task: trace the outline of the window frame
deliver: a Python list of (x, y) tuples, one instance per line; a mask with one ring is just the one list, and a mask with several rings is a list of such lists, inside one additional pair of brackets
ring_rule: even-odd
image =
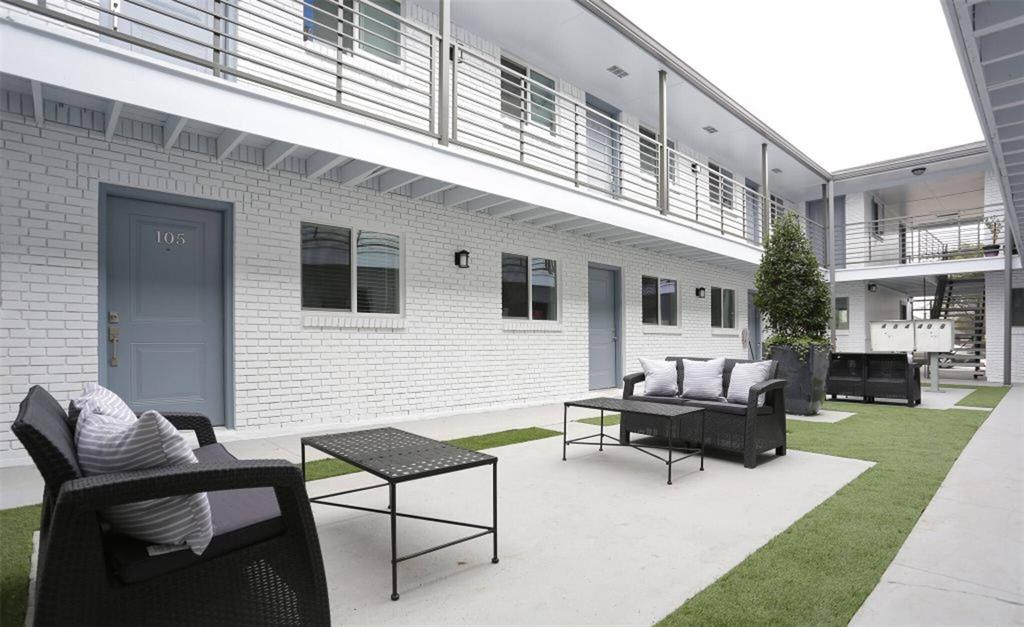
[[(834, 302), (833, 314), (835, 329), (837, 331), (848, 331), (850, 328), (850, 317), (849, 296), (836, 296)], [(845, 323), (841, 323), (839, 317), (840, 310), (846, 311), (846, 318)], [(839, 307), (840, 301), (845, 302), (845, 307), (841, 308)]]
[[(640, 165), (641, 173), (651, 175), (656, 177), (658, 173), (657, 162), (658, 149), (659, 145), (657, 139), (658, 133), (648, 126), (642, 124), (638, 125)], [(676, 143), (670, 138), (667, 139), (668, 155), (669, 177), (670, 182), (674, 183), (676, 179), (676, 159), (674, 152), (676, 149)], [(654, 170), (649, 170), (644, 167), (644, 144), (653, 145), (655, 155), (654, 166)]]
[[(508, 316), (502, 311), (501, 316), (503, 321), (534, 322), (552, 324), (561, 323), (561, 304), (562, 292), (560, 286), (560, 274), (561, 262), (556, 258), (542, 254), (527, 254), (515, 252), (503, 251), (500, 254), (499, 260), (507, 255), (511, 256), (522, 257), (526, 259), (526, 280), (527, 316)], [(536, 259), (554, 262), (555, 266), (555, 296), (553, 303), (555, 314), (554, 319), (534, 319), (533, 314), (533, 263)], [(504, 287), (502, 284), (500, 297), (503, 305), (504, 299)], [(503, 266), (499, 270), (503, 273)]]
[(735, 196), (734, 173), (730, 170), (719, 164), (710, 160), (707, 162), (708, 182), (708, 194), (710, 202), (724, 209), (734, 209)]
[[(525, 128), (532, 125), (543, 129), (552, 135), (556, 135), (558, 126), (558, 80), (549, 73), (538, 68), (512, 55), (502, 52), (499, 57), (499, 99), (502, 103), (499, 107), (502, 116), (514, 119)], [(506, 90), (506, 83), (511, 82), (502, 75), (505, 70), (517, 74), (519, 88), (522, 93), (520, 99), (524, 106), (520, 107), (518, 116), (506, 111), (504, 107), (504, 98), (509, 95)], [(535, 114), (533, 110), (534, 106), (539, 104), (534, 102), (535, 97), (542, 98), (551, 102), (550, 111), (550, 122), (546, 124), (534, 119)], [(550, 91), (551, 97), (536, 94), (541, 88), (534, 84), (534, 74), (552, 82), (552, 87), (543, 89)]]
[(870, 202), (870, 231), (873, 236), (880, 239), (884, 236), (885, 204), (877, 195), (872, 195)]
[[(738, 322), (736, 296), (736, 290), (733, 288), (728, 288), (716, 286), (711, 286), (710, 291), (711, 309), (710, 314), (712, 331), (716, 329), (723, 331), (736, 331)], [(732, 317), (730, 326), (724, 326), (725, 300), (725, 296), (727, 292), (732, 294)], [(719, 313), (720, 319), (716, 325), (714, 314), (715, 291), (719, 290)]]
[[(384, 225), (358, 221), (354, 221), (347, 225), (325, 223), (312, 220), (300, 220), (300, 245), (299, 249), (300, 261), (300, 308), (302, 312), (325, 313), (349, 317), (370, 318), (401, 318), (405, 316), (406, 278), (406, 253), (407, 237), (403, 230)], [(302, 306), (301, 259), (302, 250), (301, 231), (303, 225), (325, 226), (349, 229), (350, 279), (350, 309), (339, 309)], [(358, 311), (358, 235), (362, 232), (376, 232), (398, 237), (399, 256), (398, 263), (398, 311), (393, 313)]]
[[(646, 274), (641, 274), (641, 322), (643, 326), (650, 328), (679, 328), (681, 324), (681, 301), (679, 287), (679, 283), (678, 279), (658, 275)], [(660, 290), (662, 281), (672, 281), (675, 285), (675, 322), (670, 324), (663, 323), (662, 313), (661, 292)], [(644, 322), (643, 299), (643, 283), (644, 279), (654, 279), (656, 283), (656, 310), (657, 322)]]

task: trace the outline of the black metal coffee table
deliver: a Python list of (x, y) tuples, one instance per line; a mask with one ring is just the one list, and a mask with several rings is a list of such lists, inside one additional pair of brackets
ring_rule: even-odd
[[(599, 397), (588, 399), (565, 402), (563, 414), (563, 461), (566, 461), (566, 447), (571, 444), (594, 445), (603, 451), (604, 446), (617, 446), (633, 448), (665, 463), (668, 468), (668, 484), (672, 485), (672, 468), (673, 464), (698, 454), (700, 455), (700, 471), (704, 471), (704, 444), (706, 415), (703, 408), (606, 397)], [(668, 429), (658, 430), (662, 433), (668, 433), (667, 446), (646, 443), (636, 444), (622, 441), (605, 433), (604, 428), (605, 411), (626, 412), (641, 416), (654, 423), (667, 423)], [(567, 439), (567, 415), (569, 407), (578, 407), (601, 410), (600, 433), (573, 439)], [(673, 434), (682, 432), (682, 423), (686, 420), (700, 420), (700, 448), (677, 447), (673, 446)], [(650, 451), (651, 450), (669, 451), (667, 459)], [(684, 454), (673, 459), (673, 451)], [(605, 440), (612, 440), (607, 445)], [(597, 442), (589, 441), (596, 438)]]
[[(385, 483), (312, 497), (308, 500), (313, 503), (390, 515), (391, 524), (392, 600), (398, 600), (397, 579), (398, 563), (489, 534), (493, 535), (493, 552), (492, 563), (498, 563), (497, 548), (497, 457), (474, 451), (393, 428), (377, 428), (366, 430), (347, 432), (302, 438), (302, 471), (305, 479), (305, 447), (309, 446), (348, 463), (385, 480)], [(396, 488), (399, 483), (491, 464), (493, 471), (493, 516), (491, 526), (397, 512), (396, 507)], [(397, 554), (397, 517), (448, 524), (482, 530), (477, 533), (403, 556)], [(389, 486), (389, 507), (385, 510), (327, 501), (327, 499), (384, 486)]]

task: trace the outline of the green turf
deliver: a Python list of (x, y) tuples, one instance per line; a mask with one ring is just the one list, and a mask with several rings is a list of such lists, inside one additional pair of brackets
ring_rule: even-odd
[(873, 466), (663, 620), (660, 625), (846, 625), (879, 580), (967, 442), (989, 413), (962, 409), (942, 410), (827, 402), (826, 409), (852, 412), (856, 414), (835, 424), (789, 421), (788, 446), (793, 449), (874, 461)]
[(39, 526), (41, 508), (39, 504), (9, 509), (0, 510), (0, 625), (5, 626), (23, 625), (27, 601), (30, 563), (32, 548), (32, 535)]
[[(472, 450), (482, 450), (562, 435), (561, 432), (537, 427), (528, 427), (448, 440), (449, 443)], [(306, 463), (306, 480), (315, 480), (357, 472), (358, 468), (336, 459), (323, 459)]]
[[(604, 423), (606, 427), (618, 425), (620, 421), (620, 414), (609, 414), (604, 416)], [(576, 420), (576, 422), (599, 426), (601, 424), (601, 420), (600, 416)]]
[(975, 390), (955, 404), (959, 406), (969, 407), (992, 408), (996, 407), (1009, 390), (1009, 386), (980, 386), (956, 384), (941, 384), (941, 388), (970, 389)]

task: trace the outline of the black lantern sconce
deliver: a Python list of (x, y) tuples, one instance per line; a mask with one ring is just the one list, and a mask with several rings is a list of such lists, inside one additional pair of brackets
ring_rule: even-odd
[(706, 288), (702, 287), (697, 287), (695, 291), (695, 293), (696, 297), (700, 299), (704, 299), (706, 294)]
[(454, 254), (454, 260), (456, 267), (464, 269), (469, 267), (469, 252), (465, 250), (460, 250)]
[(877, 290), (877, 284), (873, 283), (869, 283), (867, 286), (867, 290), (870, 292), (876, 292)]

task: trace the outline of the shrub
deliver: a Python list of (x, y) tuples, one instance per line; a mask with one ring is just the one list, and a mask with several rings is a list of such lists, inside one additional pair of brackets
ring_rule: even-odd
[(762, 313), (771, 336), (765, 343), (766, 347), (781, 345), (793, 346), (803, 353), (811, 346), (829, 346), (828, 329), (832, 311), (830, 291), (809, 242), (794, 214), (786, 213), (775, 220), (760, 265), (755, 276), (755, 303)]

